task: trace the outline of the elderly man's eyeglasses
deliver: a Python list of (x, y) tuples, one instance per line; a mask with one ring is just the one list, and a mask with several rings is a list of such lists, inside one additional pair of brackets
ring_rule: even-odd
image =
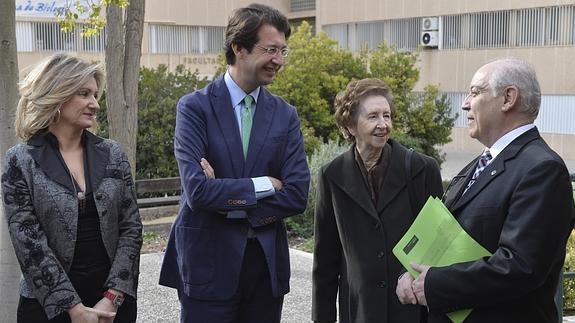
[(472, 88), (469, 93), (465, 96), (464, 101), (466, 101), (470, 98), (473, 98), (479, 95), (488, 91), (488, 89), (486, 88), (480, 89), (482, 88)]
[(290, 49), (286, 47), (279, 49), (281, 48), (273, 47), (265, 47), (257, 45), (253, 45), (257, 48), (260, 49), (270, 56), (276, 56), (279, 52), (281, 56), (285, 58), (286, 57), (289, 55)]

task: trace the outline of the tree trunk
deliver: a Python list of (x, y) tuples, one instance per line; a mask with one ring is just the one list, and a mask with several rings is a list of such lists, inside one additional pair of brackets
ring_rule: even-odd
[(107, 43), (105, 52), (107, 81), (106, 100), (108, 110), (109, 136), (120, 143), (127, 154), (134, 174), (136, 167), (136, 157), (138, 122), (138, 87), (145, 4), (145, 0), (132, 0), (126, 9), (125, 22), (122, 9), (116, 6), (110, 6), (106, 8), (107, 25)]
[[(0, 0), (0, 11), (2, 15), (0, 22), (0, 144), (0, 169), (4, 170), (4, 156), (7, 149), (16, 143), (14, 128), (14, 120), (16, 107), (18, 99), (18, 67), (15, 28), (15, 1), (9, 0)], [(16, 322), (16, 311), (18, 299), (18, 285), (20, 278), (20, 270), (7, 229), (7, 222), (4, 214), (3, 203), (0, 203), (0, 314), (0, 323), (7, 323)], [(0, 187), (0, 197), (2, 195)]]

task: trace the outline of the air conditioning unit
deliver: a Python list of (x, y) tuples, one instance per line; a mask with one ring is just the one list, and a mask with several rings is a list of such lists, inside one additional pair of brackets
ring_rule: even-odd
[(422, 19), (422, 29), (423, 31), (427, 31), (438, 30), (439, 28), (439, 21), (438, 17), (426, 17)]
[(425, 31), (421, 32), (420, 44), (424, 47), (438, 47), (439, 39), (438, 35), (438, 31)]

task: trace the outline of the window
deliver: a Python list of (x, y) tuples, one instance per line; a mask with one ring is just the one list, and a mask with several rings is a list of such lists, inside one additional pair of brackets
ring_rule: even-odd
[(335, 24), (333, 25), (329, 25), (323, 26), (323, 31), (330, 37), (338, 42), (340, 47), (347, 48), (349, 47), (348, 37), (349, 39), (348, 24)]
[(16, 21), (17, 51), (22, 52), (66, 51), (76, 51), (99, 52), (104, 51), (105, 41), (105, 30), (102, 30), (99, 35), (87, 38), (80, 36), (80, 28), (84, 25), (78, 24), (73, 32), (62, 32), (58, 22), (41, 22), (25, 21), (27, 22)]
[(291, 0), (290, 3), (290, 10), (293, 12), (311, 10), (315, 10), (315, 0)]
[[(92, 37), (80, 37), (81, 41), (81, 51), (90, 52), (104, 52), (105, 48), (106, 32), (105, 28), (99, 32), (99, 34)], [(75, 29), (79, 31), (85, 24), (79, 24)]]
[(531, 46), (542, 45), (542, 32), (544, 29), (542, 9), (538, 8), (534, 8), (532, 9), (528, 9), (520, 10), (515, 12), (516, 20), (515, 42), (511, 45), (522, 47), (523, 46)]
[(509, 24), (509, 11), (498, 11), (494, 12), (485, 12), (470, 14), (469, 20), (469, 33), (470, 31), (469, 44), (469, 48), (495, 48), (508, 46)]
[(338, 41), (340, 46), (349, 48), (353, 50), (364, 48), (372, 50), (378, 47), (383, 41), (389, 45), (394, 46), (401, 50), (414, 50), (419, 44), (419, 39), (421, 28), (420, 18), (408, 18), (406, 19), (401, 19), (380, 21), (354, 24), (341, 24), (324, 26), (324, 31), (332, 38)]
[(222, 51), (224, 39), (224, 31), (225, 27), (213, 26), (192, 26), (170, 25), (156, 25), (149, 25), (149, 49), (150, 53), (172, 53), (176, 54), (197, 53), (217, 53)]
[(575, 5), (566, 5), (542, 8), (533, 8), (505, 11), (470, 13), (443, 17), (442, 40), (442, 49), (518, 47), (569, 45), (575, 44)]
[(76, 51), (76, 36), (75, 32), (62, 32), (58, 23), (51, 23), (37, 22), (33, 24), (33, 31), (36, 51)]

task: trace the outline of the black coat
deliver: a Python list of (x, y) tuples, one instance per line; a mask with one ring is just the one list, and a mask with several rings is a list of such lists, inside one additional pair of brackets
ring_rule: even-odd
[(462, 227), (477, 241), (494, 254), (482, 260), (429, 269), (425, 281), (425, 294), (430, 309), (429, 322), (450, 322), (443, 313), (466, 308), (474, 308), (465, 323), (491, 322), (554, 323), (559, 320), (554, 301), (554, 296), (558, 283), (558, 278), (565, 256), (565, 244), (573, 226), (574, 208), (569, 175), (566, 166), (559, 156), (548, 147), (536, 129), (532, 129), (512, 141), (484, 170), (467, 192), (461, 197), (461, 193), (475, 168), (476, 159), (462, 170), (447, 193), (445, 203)]
[(413, 153), (411, 161), (411, 179), (414, 189), (411, 198), (417, 200), (410, 204), (410, 195), (408, 191), (405, 159), (406, 149), (395, 141), (389, 140), (392, 151), (388, 171), (379, 197), (377, 206), (373, 203), (354, 156), (355, 146), (323, 167), (318, 177), (317, 201), (315, 212), (315, 242), (313, 276), (313, 298), (312, 319), (317, 322), (334, 322), (336, 318), (336, 297), (339, 288), (339, 322), (360, 323), (396, 323), (419, 322), (421, 307), (412, 305), (400, 305), (395, 292), (398, 277), (403, 268), (392, 253), (392, 249), (406, 231), (429, 196), (442, 196), (441, 178), (439, 168), (435, 160), (419, 153)]

